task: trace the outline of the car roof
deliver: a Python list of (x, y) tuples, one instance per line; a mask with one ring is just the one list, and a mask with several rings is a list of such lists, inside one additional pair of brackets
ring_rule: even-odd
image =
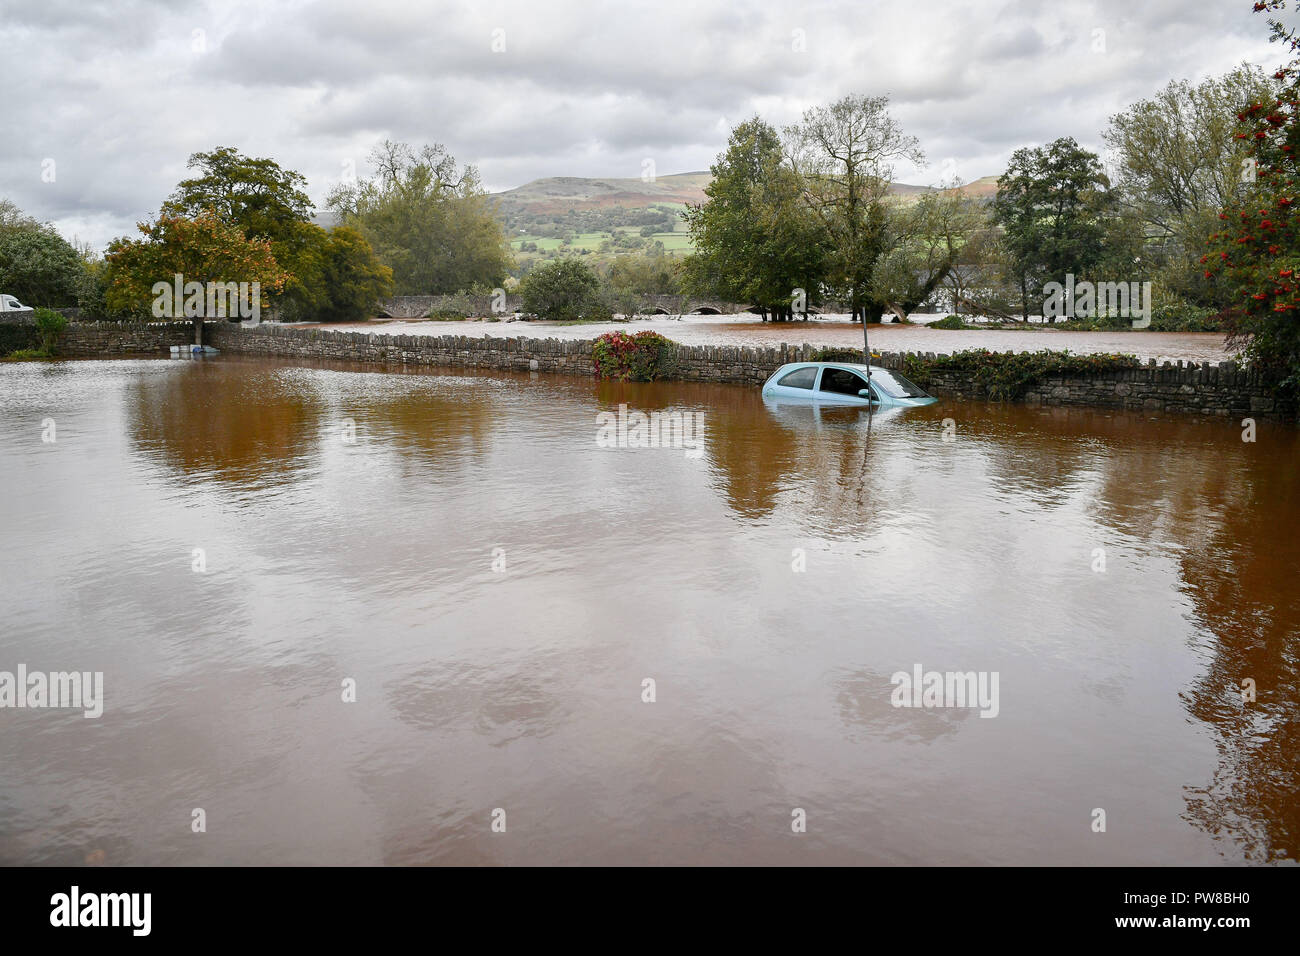
[[(784, 364), (778, 371), (792, 370), (800, 368), (812, 368), (835, 367), (846, 368), (861, 371), (868, 371), (868, 366), (860, 363), (829, 361), (817, 361), (813, 362), (797, 362)], [(869, 369), (873, 371), (885, 371), (882, 367), (871, 365)]]

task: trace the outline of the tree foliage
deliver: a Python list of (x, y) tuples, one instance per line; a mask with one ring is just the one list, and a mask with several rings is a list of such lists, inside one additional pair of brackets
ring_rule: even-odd
[(593, 320), (608, 317), (608, 309), (602, 296), (600, 278), (590, 266), (576, 258), (566, 258), (543, 263), (528, 273), (520, 283), (520, 289), (524, 311), (545, 319), (565, 321)]
[(1031, 293), (1048, 281), (1064, 281), (1067, 273), (1084, 277), (1104, 260), (1108, 220), (1114, 209), (1109, 184), (1097, 155), (1079, 146), (1072, 137), (1063, 137), (1043, 147), (1016, 149), (1005, 172), (999, 179), (993, 215), (1003, 231), (1003, 242), (1012, 263), (1021, 293), (1023, 318), (1030, 315)]
[(693, 235), (696, 252), (685, 263), (685, 286), (697, 294), (750, 304), (765, 315), (789, 319), (795, 307), (795, 289), (803, 289), (807, 306), (821, 301), (828, 252), (822, 232), (804, 202), (798, 174), (785, 163), (780, 137), (772, 127), (756, 117), (738, 125), (731, 134), (727, 150), (712, 167), (713, 179), (705, 191), (708, 201), (690, 206), (684, 216)]
[(807, 110), (800, 123), (787, 129), (792, 163), (807, 206), (821, 226), (823, 240), (829, 256), (826, 283), (837, 297), (849, 303), (851, 314), (877, 320), (885, 304), (872, 296), (872, 278), (878, 261), (886, 251), (887, 197), (896, 161), (922, 162), (924, 156), (915, 137), (905, 134), (888, 110), (887, 96), (848, 95), (828, 106)]
[(76, 249), (58, 234), (52, 225), (40, 223), (24, 214), (9, 200), (0, 198), (0, 292), (13, 295), (28, 305), (62, 307), (76, 305), (84, 283), (84, 271), (81, 259)]
[(1222, 306), (1229, 304), (1195, 264), (1204, 250), (1205, 237), (1216, 228), (1218, 212), (1234, 201), (1251, 163), (1247, 144), (1237, 137), (1236, 113), (1246, 104), (1271, 100), (1273, 84), (1259, 68), (1245, 63), (1220, 77), (1210, 77), (1195, 85), (1184, 80), (1172, 81), (1150, 98), (1139, 100), (1112, 118), (1103, 138), (1115, 158), (1115, 187), (1126, 214), (1135, 221), (1127, 232), (1138, 237), (1136, 254), (1150, 263), (1160, 287), (1192, 306)]
[[(1296, 55), (1300, 38), (1277, 19), (1269, 19), (1274, 40), (1284, 42), (1292, 59), (1274, 74), (1276, 85), (1272, 94), (1240, 106), (1236, 136), (1246, 146), (1253, 173), (1225, 205), (1218, 230), (1211, 234), (1204, 275), (1221, 285), (1234, 303), (1228, 315), (1229, 342), (1242, 349), (1248, 361), (1271, 377), (1283, 390), (1294, 393), (1300, 386), (1300, 230), (1300, 220), (1295, 211), (1300, 195), (1296, 185), (1300, 175), (1300, 59)], [(1257, 11), (1281, 10), (1281, 3), (1256, 4)]]
[[(248, 239), (237, 226), (225, 223), (211, 212), (204, 212), (193, 219), (161, 213), (157, 221), (138, 223), (141, 239), (119, 239), (110, 244), (106, 259), (106, 298), (109, 308), (140, 314), (147, 313), (155, 296), (153, 288), (157, 282), (172, 283), (174, 275), (180, 274), (185, 282), (259, 283), (262, 295), (273, 295), (283, 288), (289, 277), (276, 261), (268, 239)], [(201, 333), (202, 322), (206, 314), (193, 316), (197, 333)]]
[(326, 200), (341, 224), (355, 228), (393, 271), (398, 294), (430, 294), (451, 293), (477, 286), (500, 287), (512, 262), (504, 234), (480, 185), (477, 171), (472, 165), (457, 169), (456, 161), (441, 145), (425, 146), (417, 153), (405, 144), (384, 141), (370, 156), (377, 170), (373, 178), (337, 187)]

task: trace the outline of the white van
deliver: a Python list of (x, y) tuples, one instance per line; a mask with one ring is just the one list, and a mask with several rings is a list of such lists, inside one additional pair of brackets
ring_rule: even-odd
[(30, 312), (34, 311), (31, 307), (23, 305), (16, 297), (6, 294), (0, 294), (0, 313), (9, 312)]

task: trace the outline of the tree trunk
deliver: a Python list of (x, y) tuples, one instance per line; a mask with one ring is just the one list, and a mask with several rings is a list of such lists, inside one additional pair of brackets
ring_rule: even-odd
[(203, 346), (203, 330), (204, 316), (194, 316), (194, 345)]

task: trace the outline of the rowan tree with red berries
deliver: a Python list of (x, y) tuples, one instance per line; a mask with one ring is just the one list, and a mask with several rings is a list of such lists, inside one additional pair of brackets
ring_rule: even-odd
[[(1296, 213), (1300, 200), (1300, 61), (1300, 36), (1271, 15), (1272, 40), (1284, 43), (1293, 59), (1273, 75), (1278, 85), (1273, 99), (1245, 104), (1237, 116), (1240, 128), (1235, 136), (1249, 144), (1249, 156), (1244, 162), (1237, 202), (1220, 212), (1221, 229), (1209, 236), (1210, 251), (1202, 260), (1206, 277), (1227, 285), (1239, 302), (1224, 315), (1229, 345), (1238, 350), (1249, 365), (1265, 373), (1283, 392), (1300, 392), (1300, 214)], [(1286, 8), (1285, 0), (1254, 3), (1254, 11), (1272, 14)]]

